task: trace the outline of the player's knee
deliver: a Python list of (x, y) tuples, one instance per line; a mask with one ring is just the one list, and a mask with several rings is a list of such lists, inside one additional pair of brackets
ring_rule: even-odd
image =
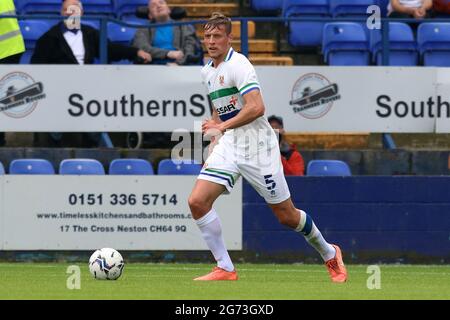
[(208, 204), (203, 200), (200, 198), (196, 196), (191, 195), (188, 200), (188, 204), (192, 213), (194, 219), (198, 219), (200, 218), (211, 209), (209, 207), (208, 209)]
[(200, 203), (198, 198), (192, 195), (188, 198), (188, 204), (191, 210), (191, 211), (195, 211), (195, 209), (197, 209), (199, 207)]

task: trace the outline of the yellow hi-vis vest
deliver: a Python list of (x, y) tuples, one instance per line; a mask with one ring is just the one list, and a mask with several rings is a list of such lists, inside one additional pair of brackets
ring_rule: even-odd
[[(18, 22), (16, 18), (0, 18), (0, 60), (13, 55), (21, 53), (25, 51), (25, 47), (24, 42), (19, 26)], [(15, 8), (13, 0), (0, 0), (0, 15), (15, 15)]]

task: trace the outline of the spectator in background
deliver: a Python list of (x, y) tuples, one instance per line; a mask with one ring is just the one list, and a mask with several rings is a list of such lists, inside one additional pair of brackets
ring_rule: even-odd
[(450, 15), (450, 0), (433, 0), (433, 11), (438, 15)]
[[(158, 64), (184, 65), (189, 64), (198, 64), (196, 51), (198, 42), (193, 25), (183, 25), (181, 26), (170, 26), (151, 28), (141, 28), (137, 30), (133, 40), (132, 45), (151, 54), (153, 58), (153, 63)], [(148, 17), (152, 23), (168, 23), (172, 21), (170, 15), (171, 12), (165, 0), (152, 0), (148, 2)]]
[[(49, 30), (37, 41), (34, 53), (31, 59), (31, 64), (93, 64), (95, 58), (99, 58), (100, 54), (99, 40), (100, 36), (99, 31), (89, 26), (82, 24), (78, 26), (69, 24), (75, 19), (67, 19), (58, 23)], [(151, 61), (151, 55), (144, 51), (136, 48), (108, 42), (108, 55), (110, 61), (116, 61), (124, 59), (133, 60), (141, 59), (145, 62)], [(63, 0), (61, 11), (61, 15), (66, 17), (83, 14), (81, 1), (77, 0)]]
[[(67, 17), (72, 16), (72, 19), (67, 19), (58, 23), (45, 33), (37, 42), (31, 61), (32, 64), (93, 64), (95, 58), (99, 58), (100, 54), (99, 39), (100, 38), (99, 31), (89, 26), (72, 24), (70, 23), (75, 21), (74, 16), (83, 16), (82, 3), (78, 0), (63, 0), (61, 11), (61, 15)], [(109, 60), (113, 61), (125, 59), (134, 61), (140, 59), (144, 62), (151, 62), (151, 55), (144, 51), (136, 48), (108, 42), (108, 52)], [(94, 146), (98, 146), (101, 137), (101, 133), (88, 133), (83, 135), (83, 146), (87, 147)], [(50, 146), (61, 146), (63, 135), (60, 133), (50, 133)]]
[[(17, 64), (20, 62), (20, 58), (25, 49), (24, 41), (20, 31), (18, 22), (16, 18), (4, 18), (0, 20), (0, 64)], [(0, 15), (14, 15), (16, 14), (13, 0), (0, 0)], [(5, 137), (2, 131), (0, 134), (0, 146), (5, 145)]]
[[(22, 36), (18, 22), (16, 18), (2, 18), (0, 21), (0, 64), (19, 64), (21, 56), (25, 49), (24, 41)], [(16, 14), (13, 0), (2, 0), (0, 3), (0, 15), (14, 15)]]
[(413, 18), (420, 19), (429, 18), (431, 15), (431, 10), (433, 6), (433, 0), (390, 0), (388, 7), (388, 16), (391, 18)]
[(274, 130), (278, 132), (278, 136), (279, 140), (281, 156), (282, 163), (285, 175), (290, 175), (303, 176), (305, 171), (304, 159), (301, 155), (296, 149), (295, 145), (290, 145), (285, 141), (284, 136), (285, 133), (283, 125), (283, 119), (278, 116), (273, 115), (268, 118), (268, 120), (271, 126)]

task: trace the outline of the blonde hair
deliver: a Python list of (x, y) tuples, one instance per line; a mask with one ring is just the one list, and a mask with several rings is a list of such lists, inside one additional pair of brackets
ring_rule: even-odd
[(225, 31), (228, 36), (231, 32), (232, 28), (231, 19), (223, 14), (219, 12), (213, 12), (211, 16), (208, 20), (204, 26), (204, 29), (207, 30), (217, 28), (222, 25), (225, 26)]

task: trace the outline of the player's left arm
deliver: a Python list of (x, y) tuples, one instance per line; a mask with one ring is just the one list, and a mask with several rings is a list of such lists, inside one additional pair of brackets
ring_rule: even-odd
[(219, 129), (223, 132), (228, 129), (232, 129), (240, 127), (252, 122), (258, 118), (264, 115), (265, 111), (264, 103), (259, 88), (254, 90), (250, 91), (243, 96), (244, 101), (244, 105), (238, 114), (234, 117), (226, 121), (219, 124)]
[(223, 122), (219, 123), (213, 120), (208, 120), (204, 122), (202, 128), (204, 133), (208, 132), (212, 135), (216, 135), (220, 133), (224, 133), (228, 129), (232, 129), (240, 127), (252, 122), (256, 119), (264, 115), (265, 111), (265, 108), (261, 94), (258, 88), (247, 93), (243, 97), (244, 101), (244, 105), (238, 114), (234, 117)]
[(213, 110), (211, 119), (207, 119), (203, 121), (202, 126), (202, 130), (206, 137), (210, 138), (210, 143), (208, 149), (208, 156), (213, 150), (213, 149), (217, 144), (223, 133), (218, 127), (222, 121), (221, 121), (217, 112), (215, 108)]

